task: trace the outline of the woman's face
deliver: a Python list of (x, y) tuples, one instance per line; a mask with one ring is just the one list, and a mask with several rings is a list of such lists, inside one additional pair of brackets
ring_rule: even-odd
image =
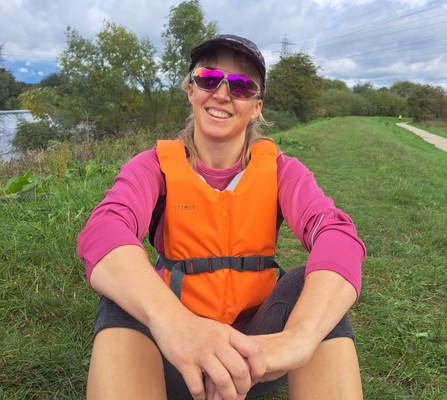
[[(230, 96), (226, 82), (222, 82), (220, 86), (213, 92), (205, 91), (196, 86), (194, 83), (190, 83), (188, 89), (188, 98), (191, 103), (195, 122), (195, 138), (211, 139), (217, 142), (236, 141), (244, 142), (246, 128), (249, 121), (259, 116), (262, 108), (262, 100), (255, 96), (247, 100), (240, 100)], [(245, 75), (244, 68), (235, 61), (234, 53), (230, 50), (217, 50), (217, 61), (207, 66), (216, 68), (228, 73), (233, 73)], [(259, 76), (249, 76), (259, 84)]]

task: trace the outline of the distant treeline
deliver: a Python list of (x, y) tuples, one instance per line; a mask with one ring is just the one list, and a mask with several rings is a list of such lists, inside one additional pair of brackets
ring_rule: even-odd
[[(84, 38), (74, 29), (68, 27), (66, 31), (66, 47), (57, 58), (60, 70), (42, 79), (40, 83), (33, 85), (17, 82), (10, 71), (0, 68), (0, 109), (27, 109), (40, 121), (31, 123), (20, 123), (13, 145), (20, 150), (39, 147), (46, 148), (49, 140), (73, 136), (87, 138), (117, 137), (145, 130), (158, 137), (172, 134), (183, 127), (190, 111), (186, 96), (179, 87), (188, 70), (189, 52), (193, 46), (219, 32), (216, 21), (205, 22), (203, 11), (198, 0), (191, 0), (172, 7), (167, 17), (167, 23), (161, 35), (165, 43), (165, 50), (160, 60), (155, 57), (155, 49), (149, 38), (140, 38), (126, 28), (106, 21), (101, 31), (92, 39)], [(277, 123), (268, 131), (282, 130), (316, 118), (346, 116), (411, 116), (415, 121), (447, 119), (447, 96), (442, 88), (402, 81), (396, 82), (389, 88), (375, 89), (370, 82), (349, 88), (344, 81), (324, 78), (318, 75), (319, 68), (311, 57), (301, 52), (282, 57), (267, 72), (267, 94), (263, 111), (266, 119)]]

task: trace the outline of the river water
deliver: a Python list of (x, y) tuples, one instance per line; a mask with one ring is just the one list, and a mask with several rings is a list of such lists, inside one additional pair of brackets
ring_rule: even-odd
[(6, 111), (0, 111), (0, 160), (8, 161), (14, 156), (13, 149), (10, 142), (15, 136), (17, 123), (22, 119), (28, 121), (33, 121), (33, 117), (29, 111), (25, 110), (11, 110)]

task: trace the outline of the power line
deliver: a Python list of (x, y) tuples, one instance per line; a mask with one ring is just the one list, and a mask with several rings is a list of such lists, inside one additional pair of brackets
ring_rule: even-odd
[[(433, 52), (435, 53), (425, 53), (423, 54), (419, 53), (412, 55), (400, 55), (385, 57), (378, 57), (368, 58), (368, 61), (375, 61), (380, 60), (393, 59), (407, 57), (407, 58), (417, 56), (417, 57), (421, 57), (431, 55), (442, 55), (438, 52)], [(330, 62), (338, 60), (352, 58), (350, 57), (342, 57), (342, 58), (327, 60), (321, 62), (320, 64), (326, 64)]]
[(379, 34), (374, 36), (370, 36), (362, 38), (361, 39), (357, 38), (350, 40), (333, 44), (329, 44), (323, 45), (320, 46), (318, 42), (313, 45), (319, 49), (329, 47), (334, 48), (334, 46), (338, 46), (348, 44), (348, 43), (359, 42), (359, 40), (363, 40), (374, 39), (381, 37), (392, 35), (396, 35), (396, 34), (410, 31), (420, 29), (427, 29), (427, 27), (429, 27), (442, 24), (446, 24), (447, 22), (447, 21), (443, 21), (437, 23), (420, 26), (415, 27), (401, 30)]
[[(447, 3), (447, 1), (439, 1), (432, 4), (441, 3), (435, 6), (429, 7), (422, 10), (410, 13), (406, 12), (399, 14), (393, 17), (388, 17), (379, 20), (369, 25), (363, 25), (360, 27), (352, 28), (345, 30), (341, 31), (342, 34), (337, 36), (330, 35), (327, 39), (323, 37), (317, 41), (320, 43), (335, 40), (348, 35), (352, 36), (354, 34), (373, 29), (377, 28), (385, 24), (402, 19), (407, 17), (425, 12), (439, 7)], [(303, 46), (309, 45), (313, 45), (313, 43), (304, 43)], [(427, 18), (428, 19), (438, 17), (441, 15), (436, 16)], [(441, 14), (442, 16), (447, 14)], [(422, 6), (417, 8), (424, 7)]]
[[(355, 54), (341, 57), (330, 60), (330, 61), (334, 61), (340, 59), (351, 58), (376, 53), (384, 53), (392, 51), (405, 51), (416, 50), (420, 48), (419, 46), (424, 45), (423, 48), (426, 49), (428, 48), (427, 43), (437, 42), (443, 40), (447, 38), (447, 34), (439, 37), (436, 36), (422, 40), (405, 43), (400, 44), (397, 48), (396, 46), (383, 47), (378, 50), (375, 50), (358, 54)], [(444, 46), (442, 47), (446, 47), (445, 43), (436, 45), (429, 46), (430, 48)], [(407, 50), (402, 48), (408, 46), (413, 46)]]

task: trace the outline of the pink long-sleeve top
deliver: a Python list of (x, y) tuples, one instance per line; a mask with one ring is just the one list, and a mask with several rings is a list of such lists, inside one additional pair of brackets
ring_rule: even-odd
[[(359, 297), (361, 285), (361, 265), (366, 255), (365, 246), (357, 235), (355, 227), (350, 217), (335, 207), (333, 200), (325, 195), (316, 182), (312, 173), (295, 158), (279, 153), (277, 159), (278, 193), (278, 201), (283, 217), (302, 245), (310, 253), (306, 265), (306, 274), (318, 270), (329, 270), (338, 273), (353, 285)], [(143, 247), (141, 242), (147, 234), (153, 211), (159, 197), (166, 194), (166, 186), (154, 148), (138, 155), (123, 166), (115, 179), (113, 187), (106, 191), (104, 199), (95, 209), (78, 239), (78, 253), (85, 265), (88, 282), (93, 268), (104, 256), (117, 247), (125, 245), (135, 245)], [(226, 169), (214, 169), (207, 166), (199, 160), (196, 170), (212, 188), (224, 191), (235, 175), (242, 171), (241, 158), (235, 165)], [(154, 246), (159, 254), (163, 254), (163, 221), (159, 222), (155, 235)]]

